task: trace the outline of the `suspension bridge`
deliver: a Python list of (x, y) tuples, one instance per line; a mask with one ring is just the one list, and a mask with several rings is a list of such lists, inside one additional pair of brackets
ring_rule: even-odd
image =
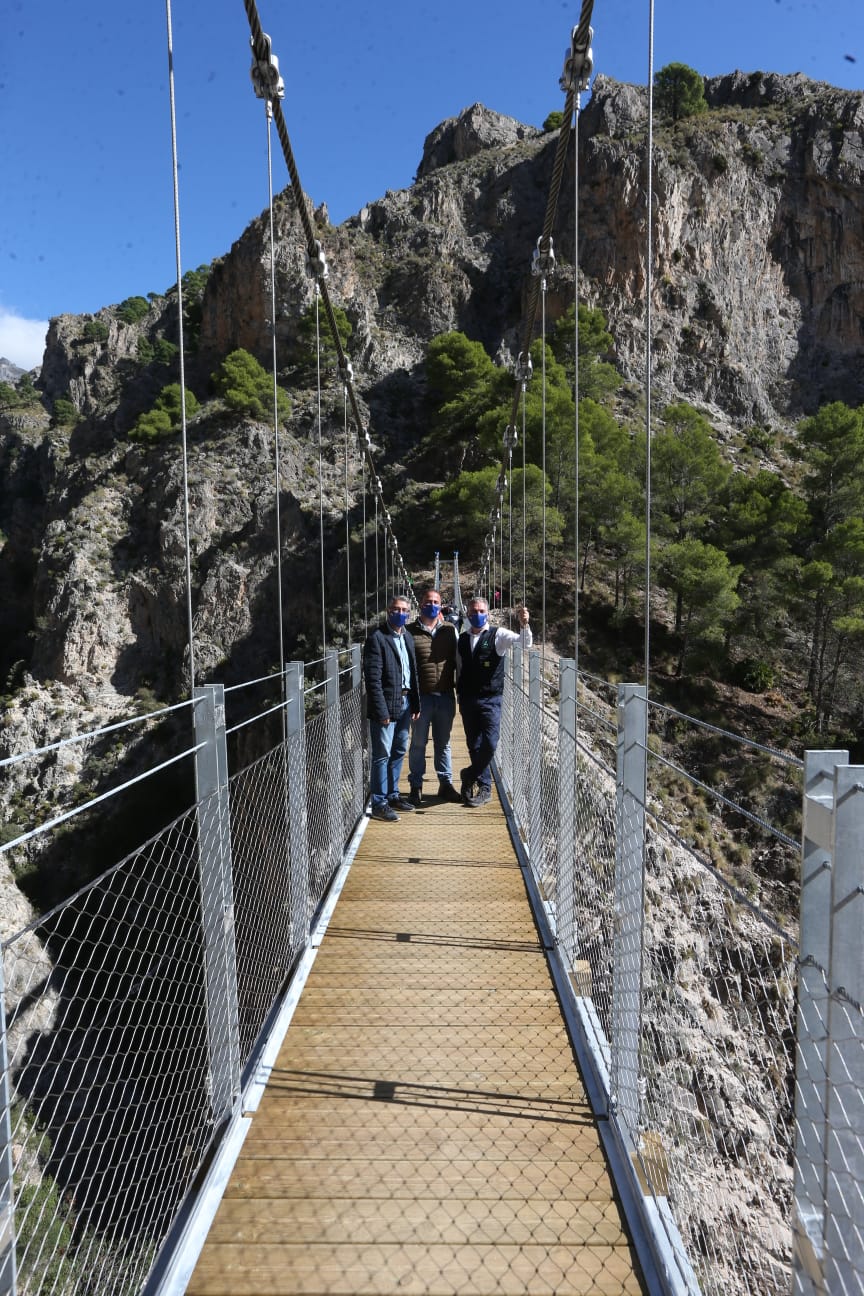
[[(322, 658), (228, 687), (196, 678), (186, 500), (190, 696), (174, 706), (3, 757), (3, 767), (29, 769), (149, 734), (189, 735), (176, 751), (85, 802), (50, 816), (0, 847), (12, 867), (81, 822), (76, 850), (113, 801), (176, 767), (194, 770), (194, 798), (171, 822), (45, 914), (25, 915), (3, 942), (0, 1074), (0, 1293), (17, 1293), (538, 1293), (813, 1294), (864, 1291), (864, 1048), (861, 910), (864, 893), (864, 777), (845, 752), (808, 752), (802, 761), (659, 704), (651, 696), (647, 607), (644, 681), (613, 685), (580, 669), (577, 598), (573, 657), (553, 658), (547, 647), (545, 575), (541, 592), (541, 650), (509, 655), (493, 801), (479, 810), (432, 800), (394, 826), (367, 821), (368, 758), (359, 644), (327, 646), (322, 498)], [(563, 70), (565, 101), (544, 227), (537, 241), (502, 465), (474, 587), (486, 593), (513, 581), (508, 489), (538, 312), (543, 323), (558, 189), (591, 68), (591, 0), (585, 0)], [(788, 857), (801, 879), (796, 912), (762, 909), (694, 846), (692, 810), (670, 813), (669, 789), (693, 786)], [(658, 739), (667, 724), (687, 725), (774, 767), (802, 801), (803, 844), (670, 761)], [(327, 291), (326, 254), (304, 222), (309, 268), (338, 352), (341, 384), (355, 424), (376, 526), (374, 590), (363, 589), (364, 616), (392, 591), (410, 587)], [(249, 0), (254, 84), (281, 141), (293, 187), (302, 192), (280, 103), (278, 64)], [(283, 570), (276, 508), (280, 635)], [(452, 574), (453, 603), (463, 602), (458, 560)]]

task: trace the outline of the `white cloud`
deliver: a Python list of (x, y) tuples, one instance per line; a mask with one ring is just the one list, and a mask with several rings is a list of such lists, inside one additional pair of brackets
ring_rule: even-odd
[(0, 355), (23, 369), (29, 370), (42, 364), (48, 320), (27, 320), (1, 307), (0, 308)]

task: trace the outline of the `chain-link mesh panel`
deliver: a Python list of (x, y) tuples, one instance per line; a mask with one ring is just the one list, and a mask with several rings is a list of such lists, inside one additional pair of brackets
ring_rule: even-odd
[(289, 839), (290, 830), (285, 746), (279, 746), (230, 779), (231, 824), (240, 1055), (241, 1066), (248, 1060), (265, 1020), (281, 989), (300, 947), (293, 933), (295, 911), (303, 902), (292, 890)]
[(339, 778), (339, 769), (333, 767), (328, 748), (328, 727), (326, 710), (307, 720), (305, 732), (306, 752), (307, 829), (309, 856), (309, 911), (311, 916), (322, 899), (342, 858), (342, 841), (333, 842), (329, 809), (330, 805), (330, 792), (334, 779)]
[(697, 860), (650, 833), (646, 873), (641, 1055), (641, 1079), (644, 1095), (639, 1136), (643, 1173), (657, 1196), (666, 1199), (702, 1291), (720, 1296), (771, 1296), (790, 1291), (794, 1037), (796, 947)]
[(577, 993), (591, 1003), (593, 1015), (599, 1027), (604, 1050), (611, 1034), (614, 937), (614, 894), (616, 847), (616, 795), (614, 774), (598, 761), (586, 747), (576, 744), (575, 843), (573, 870), (573, 957), (572, 966)]
[(18, 1292), (110, 1296), (138, 1291), (183, 1197), (201, 1163), (213, 1131), (209, 1102), (207, 1027), (199, 888), (196, 814), (193, 810), (33, 926), (6, 942), (3, 951), (8, 1031), (8, 1081), (11, 1103)]
[(365, 803), (365, 789), (367, 785), (364, 764), (364, 725), (361, 687), (357, 685), (345, 690), (340, 699), (342, 736), (341, 750), (342, 758), (341, 802), (342, 808), (343, 842), (347, 842), (363, 810)]

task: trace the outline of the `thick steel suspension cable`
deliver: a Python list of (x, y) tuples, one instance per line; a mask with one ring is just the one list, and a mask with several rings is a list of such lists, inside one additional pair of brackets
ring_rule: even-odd
[(185, 552), (187, 632), (189, 657), (190, 697), (194, 691), (196, 680), (193, 621), (192, 594), (191, 537), (189, 495), (188, 455), (184, 345), (182, 273), (181, 251), (178, 160), (171, 0), (166, 0), (167, 49), (171, 136), (175, 250), (177, 283), (179, 363), (179, 376), (181, 396), (181, 440)]
[[(362, 452), (380, 495), (380, 486), (353, 381), (348, 376), (350, 370), (327, 287), (326, 279), (322, 276), (317, 282), (337, 359), (339, 372), (346, 376), (345, 381), (348, 397)], [(304, 193), (280, 101), (276, 98), (273, 102), (273, 116), (294, 194), (296, 211), (304, 233), (308, 258), (314, 263), (321, 249), (304, 200)], [(268, 64), (271, 57), (270, 42), (262, 28), (255, 0), (244, 0), (244, 7), (249, 25), (254, 58), (261, 63)]]
[(327, 648), (326, 635), (326, 606), (325, 583), (323, 479), (322, 412), (321, 383), (321, 359), (319, 317), (319, 289), (316, 282), (315, 307), (316, 352), (318, 466), (319, 490), (319, 530), (320, 576), (322, 632), (322, 653), (326, 655)]
[(273, 193), (272, 142), (272, 102), (266, 100), (266, 125), (267, 147), (270, 260), (270, 303), (272, 347), (274, 461), (275, 526), (279, 667), (282, 674), (284, 689), (285, 675), (283, 588), (280, 499), (281, 495), (281, 473), (279, 439), (279, 417), (276, 328), (276, 279), (275, 274), (276, 250)]

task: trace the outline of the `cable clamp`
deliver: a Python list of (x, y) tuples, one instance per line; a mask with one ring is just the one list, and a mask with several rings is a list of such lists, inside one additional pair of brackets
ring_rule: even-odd
[(532, 255), (531, 274), (536, 277), (553, 272), (555, 268), (555, 258), (552, 237), (548, 241), (548, 248), (543, 249), (543, 234), (538, 239)]
[(571, 92), (577, 93), (588, 89), (593, 68), (593, 27), (589, 26), (582, 39), (578, 40), (578, 27), (573, 28), (571, 34), (571, 47), (567, 53), (559, 83), (561, 90), (566, 93)]
[(255, 55), (255, 40), (253, 36), (250, 41), (253, 51), (253, 58), (250, 74), (255, 94), (258, 98), (270, 101), (284, 98), (284, 80), (280, 74), (278, 58), (272, 54), (272, 43), (269, 35), (263, 34), (263, 38), (266, 48), (266, 57), (259, 60)]
[(508, 481), (506, 472), (501, 471), (498, 477), (496, 488), (499, 496), (502, 496), (507, 487)]
[(516, 445), (518, 441), (518, 432), (515, 425), (507, 425), (503, 435), (503, 442), (505, 449), (512, 450)]
[(307, 255), (306, 266), (307, 273), (319, 282), (326, 280), (329, 276), (329, 272), (325, 255), (320, 240), (314, 240), (314, 250), (311, 254)]
[(524, 383), (530, 381), (533, 375), (533, 362), (529, 353), (525, 352), (520, 352), (517, 358), (515, 369), (515, 380)]
[(340, 376), (344, 385), (348, 386), (353, 383), (354, 376), (353, 367), (350, 361), (346, 358), (344, 362), (340, 362), (339, 367)]
[(370, 449), (372, 444), (371, 437), (368, 430), (362, 430), (359, 434), (359, 438), (361, 445), (367, 449)]

